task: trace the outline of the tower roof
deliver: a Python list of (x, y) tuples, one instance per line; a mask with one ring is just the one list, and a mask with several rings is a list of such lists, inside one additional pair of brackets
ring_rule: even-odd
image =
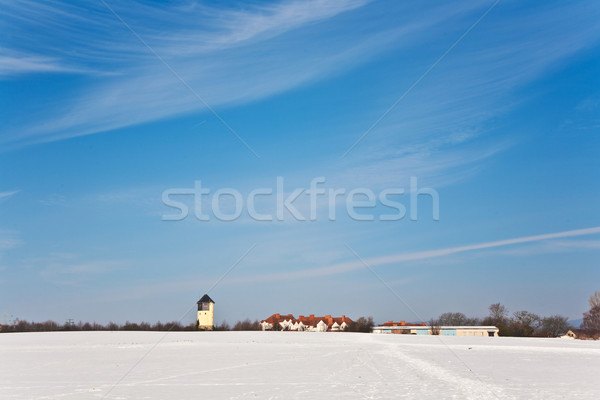
[(202, 303), (207, 303), (209, 302), (214, 304), (215, 302), (206, 294), (204, 294), (197, 303), (197, 304)]

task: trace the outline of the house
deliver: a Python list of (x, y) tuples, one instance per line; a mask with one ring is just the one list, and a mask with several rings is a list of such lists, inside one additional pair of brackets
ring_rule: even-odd
[(559, 338), (566, 338), (577, 339), (581, 334), (579, 329), (574, 329), (574, 328), (569, 330), (563, 335), (559, 336)]
[(558, 337), (562, 338), (566, 338), (586, 340), (597, 340), (600, 336), (600, 332), (596, 331), (597, 332), (582, 330), (584, 329), (577, 329), (573, 328), (569, 330), (563, 335)]
[(278, 314), (274, 314), (259, 322), (263, 331), (276, 329), (293, 331), (332, 332), (337, 332), (346, 330), (354, 321), (344, 315), (336, 318), (329, 315), (322, 317), (317, 317), (313, 314), (306, 316), (300, 315), (297, 319), (291, 314), (284, 315)]
[(214, 301), (206, 294), (204, 294), (197, 303), (198, 307), (197, 316), (197, 325), (198, 329), (203, 330), (212, 330), (214, 326)]
[(494, 337), (498, 336), (499, 329), (494, 326), (429, 326), (424, 323), (416, 324), (406, 324), (403, 320), (397, 323), (389, 321), (372, 329), (372, 333), (383, 334), (399, 334), (422, 335), (429, 335), (438, 334), (444, 336), (471, 336)]

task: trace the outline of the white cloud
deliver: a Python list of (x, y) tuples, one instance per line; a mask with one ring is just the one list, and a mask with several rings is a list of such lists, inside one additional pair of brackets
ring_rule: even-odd
[(320, 0), (300, 1), (284, 2), (259, 6), (252, 6), (243, 10), (218, 10), (198, 5), (191, 10), (194, 15), (203, 14), (210, 30), (200, 29), (196, 26), (180, 29), (170, 35), (156, 35), (149, 37), (153, 42), (157, 41), (161, 54), (174, 54), (181, 55), (225, 49), (253, 40), (264, 40), (311, 23), (331, 18), (337, 15), (363, 6), (371, 0), (349, 0), (333, 2)]
[[(384, 27), (367, 20), (359, 33), (352, 24), (329, 26), (330, 21), (338, 15), (361, 7), (366, 2), (351, 0), (333, 3), (314, 0), (250, 8), (245, 10), (216, 9), (199, 6), (186, 10), (179, 8), (157, 10), (150, 6), (137, 5), (134, 13), (125, 8), (116, 10), (141, 37), (193, 88), (212, 106), (229, 105), (254, 101), (341, 72), (372, 59), (374, 55), (399, 47), (412, 45), (411, 39), (440, 22), (472, 10), (475, 6), (450, 7), (442, 6), (430, 10), (427, 17), (414, 22)], [(68, 33), (64, 40), (68, 43), (55, 43), (56, 49), (67, 48), (72, 50), (52, 57), (67, 59), (77, 68), (95, 68), (114, 75), (100, 79), (85, 87), (82, 95), (61, 98), (31, 125), (19, 127), (18, 134), (5, 136), (5, 142), (13, 147), (36, 142), (50, 141), (99, 132), (173, 116), (204, 110), (202, 103), (185, 87), (106, 10), (95, 10), (91, 13), (72, 5), (43, 5), (44, 13), (37, 10), (31, 14), (28, 7), (13, 4), (8, 14), (33, 26), (37, 23), (49, 25), (40, 40), (52, 43)], [(32, 40), (37, 36), (28, 33), (22, 40)], [(81, 25), (89, 26), (89, 30), (82, 30)]]
[(60, 60), (55, 58), (28, 54), (6, 54), (6, 49), (0, 49), (4, 54), (0, 55), (0, 77), (6, 76), (35, 73), (88, 73), (91, 71), (83, 69), (66, 66), (61, 64)]
[[(346, 180), (388, 185), (414, 175), (431, 185), (442, 186), (469, 177), (485, 160), (499, 153), (519, 140), (523, 132), (502, 132), (492, 120), (499, 120), (522, 102), (532, 100), (523, 95), (521, 89), (563, 66), (576, 54), (597, 44), (600, 38), (600, 29), (594, 21), (600, 16), (598, 7), (581, 5), (574, 10), (572, 4), (521, 10), (507, 17), (505, 7), (515, 6), (501, 4), (468, 36), (367, 135), (342, 161), (353, 164), (346, 168)], [(390, 81), (390, 86), (398, 92), (383, 104), (378, 114), (354, 127), (346, 136), (352, 138), (340, 152), (341, 156), (414, 81), (429, 65), (425, 64), (420, 71), (409, 71), (414, 77), (407, 79), (400, 75), (396, 81)], [(565, 13), (572, 13), (573, 18), (565, 19)]]
[(522, 257), (533, 256), (543, 254), (551, 254), (568, 253), (576, 250), (580, 252), (587, 250), (595, 251), (600, 249), (600, 240), (550, 240), (533, 245), (522, 247), (502, 249), (494, 251), (494, 254), (505, 256)]
[[(600, 227), (589, 228), (508, 239), (448, 248), (437, 249), (417, 252), (403, 253), (386, 256), (363, 259), (372, 268), (386, 265), (399, 264), (421, 260), (436, 259), (457, 254), (524, 244), (536, 243), (553, 240), (600, 234)], [(290, 271), (249, 275), (231, 274), (219, 285), (244, 285), (263, 282), (292, 281), (325, 277), (345, 274), (353, 271), (367, 269), (361, 260), (353, 259), (353, 260), (310, 269), (301, 269)], [(110, 298), (128, 299), (149, 297), (158, 292), (163, 293), (169, 293), (206, 287), (213, 284), (218, 277), (201, 279), (192, 278), (181, 281), (176, 281), (129, 287), (126, 293), (111, 294)], [(240, 271), (248, 268), (249, 264), (258, 263), (260, 260), (253, 260), (255, 254), (250, 253), (248, 257), (242, 260), (236, 270)], [(404, 285), (422, 279), (422, 275), (390, 281), (390, 285)], [(593, 241), (590, 247), (597, 248), (597, 242)], [(282, 258), (289, 257), (289, 253), (282, 254)], [(315, 263), (319, 261), (315, 259)]]
[[(365, 259), (364, 261), (371, 267), (442, 257), (460, 253), (535, 242), (556, 239), (590, 235), (600, 234), (600, 227), (590, 228), (531, 236), (514, 238), (502, 240), (469, 245), (408, 253), (404, 253), (386, 256)], [(260, 281), (302, 279), (327, 276), (341, 274), (365, 268), (364, 263), (360, 260), (353, 260), (333, 265), (311, 269), (307, 269), (289, 272), (274, 273), (251, 277), (241, 277), (238, 281)]]
[(15, 191), (10, 191), (0, 192), (0, 201), (3, 200), (7, 199), (11, 197), (20, 192), (20, 190), (13, 190)]
[[(19, 237), (19, 233), (14, 231), (0, 229), (0, 262), (4, 258), (5, 254), (10, 250), (19, 246), (23, 244), (23, 241)], [(0, 266), (0, 271), (6, 267)]]
[(68, 202), (66, 196), (54, 193), (43, 199), (38, 202), (46, 206), (60, 206), (62, 207), (67, 206)]
[(39, 271), (40, 276), (50, 282), (55, 284), (66, 285), (74, 285), (86, 283), (95, 278), (99, 275), (103, 275), (120, 270), (127, 267), (128, 263), (122, 260), (101, 259), (97, 260), (82, 259), (79, 255), (71, 253), (53, 253), (45, 257), (39, 257), (34, 259), (30, 259), (26, 262), (29, 267)]
[[(376, 24), (370, 19), (373, 8), (361, 1), (327, 2), (316, 0), (234, 9), (209, 7), (196, 3), (159, 8), (147, 5), (136, 5), (134, 13), (125, 5), (116, 6), (116, 10), (172, 67), (195, 90), (212, 106), (221, 107), (251, 102), (340, 73), (385, 53), (407, 58), (419, 57), (420, 68), (401, 69), (389, 82), (388, 99), (373, 98), (374, 120), (452, 43), (452, 35), (459, 36), (490, 4), (484, 3), (438, 5), (424, 14), (413, 15), (406, 9), (406, 18), (395, 24)], [(593, 5), (562, 5), (547, 7), (527, 7), (512, 14), (513, 4), (501, 4), (438, 65), (348, 156), (350, 165), (342, 165), (345, 172), (327, 177), (332, 181), (385, 186), (394, 185), (409, 176), (416, 176), (427, 185), (443, 186), (469, 177), (488, 159), (518, 140), (519, 132), (495, 132), (489, 121), (502, 115), (526, 98), (515, 96), (515, 91), (565, 63), (574, 55), (598, 42), (600, 30), (595, 22), (599, 13)], [(41, 5), (9, 3), (7, 14), (26, 27), (41, 23), (47, 28), (43, 38), (31, 33), (22, 40), (47, 40), (58, 49), (56, 54), (38, 56), (54, 59), (49, 65), (68, 65), (75, 69), (97, 69), (111, 74), (86, 85), (81, 95), (66, 94), (48, 107), (46, 115), (38, 115), (30, 125), (14, 127), (2, 139), (8, 148), (89, 134), (205, 110), (202, 104), (109, 13), (99, 5), (90, 12), (76, 5), (55, 3)], [(365, 118), (358, 122), (349, 117), (348, 127), (340, 143), (339, 155), (373, 122)], [(414, 49), (418, 46), (438, 49), (422, 54)], [(343, 25), (335, 22), (346, 14), (348, 19)], [(55, 43), (66, 35), (66, 46)], [(495, 139), (477, 141), (489, 137), (492, 131)], [(563, 18), (567, 10), (572, 18)]]
[[(0, 238), (0, 252), (1, 252), (11, 249), (17, 246), (21, 243), (21, 241), (17, 239), (8, 237), (2, 237), (4, 238)], [(0, 254), (1, 257), (1, 253)]]

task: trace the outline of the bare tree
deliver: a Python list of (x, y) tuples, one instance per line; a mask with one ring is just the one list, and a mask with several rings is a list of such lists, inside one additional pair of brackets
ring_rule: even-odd
[(512, 328), (510, 322), (508, 318), (508, 311), (505, 306), (504, 306), (499, 303), (496, 303), (489, 306), (489, 316), (483, 319), (482, 324), (485, 325), (492, 325), (496, 326), (499, 330), (499, 336), (512, 336), (513, 334)]
[(437, 324), (442, 325), (464, 325), (467, 318), (465, 314), (458, 312), (455, 313), (451, 312), (447, 312), (440, 315), (437, 320)]
[(219, 331), (230, 331), (231, 329), (230, 325), (225, 321), (224, 321), (220, 324), (221, 325), (215, 326), (214, 330)]
[(571, 327), (567, 321), (569, 318), (558, 315), (553, 315), (551, 316), (542, 318), (541, 321), (540, 328), (541, 332), (551, 337), (557, 337), (561, 335), (566, 333)]
[(481, 325), (481, 320), (477, 318), (472, 318), (468, 317), (464, 314), (459, 312), (448, 312), (440, 315), (440, 316), (437, 320), (438, 324), (444, 326), (444, 325), (453, 326), (469, 326)]
[(364, 318), (366, 317), (360, 317), (355, 321), (351, 324), (349, 326), (346, 330), (348, 332), (358, 332), (369, 333), (371, 332), (374, 325), (374, 322), (372, 317)]
[(440, 335), (441, 331), (440, 324), (440, 322), (433, 319), (432, 318), (429, 322), (430, 327), (431, 335)]
[[(248, 319), (245, 319), (247, 320), (237, 322), (232, 329), (232, 330), (237, 331), (256, 331), (261, 330), (261, 328), (260, 323), (256, 320), (257, 321), (252, 321)], [(273, 330), (276, 330), (275, 325), (279, 325), (275, 323)]]
[(514, 336), (532, 336), (536, 329), (539, 325), (541, 320), (539, 316), (533, 313), (526, 311), (518, 311), (513, 314), (512, 327), (512, 332)]
[(111, 321), (112, 322), (109, 322), (107, 326), (107, 330), (114, 331), (115, 331), (120, 329), (119, 325)]
[(590, 309), (591, 309), (597, 306), (600, 306), (600, 291), (596, 291), (589, 299), (589, 301)]
[(504, 306), (499, 303), (495, 303), (495, 304), (490, 305), (489, 309), (490, 313), (489, 316), (492, 321), (494, 324), (505, 323), (507, 319), (508, 313), (508, 311), (505, 306)]
[(581, 328), (586, 330), (593, 331), (600, 331), (600, 305), (592, 307), (588, 312), (583, 313), (583, 323), (581, 324)]

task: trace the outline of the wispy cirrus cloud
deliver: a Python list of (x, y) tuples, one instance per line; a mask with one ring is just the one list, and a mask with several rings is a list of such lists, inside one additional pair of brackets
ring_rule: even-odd
[[(576, 230), (521, 237), (454, 247), (407, 253), (371, 258), (363, 260), (370, 266), (374, 267), (398, 263), (442, 257), (460, 253), (528, 243), (538, 242), (548, 240), (600, 234), (600, 227), (589, 228)], [(260, 276), (240, 278), (251, 281), (300, 279), (319, 277), (341, 274), (364, 268), (364, 264), (362, 260), (355, 260), (328, 266), (289, 272), (268, 274)]]
[[(255, 101), (347, 70), (391, 49), (414, 45), (414, 38), (446, 20), (459, 18), (477, 8), (479, 3), (461, 6), (439, 5), (414, 21), (397, 24), (377, 24), (382, 11), (369, 11), (371, 18), (353, 13), (345, 23), (337, 24), (336, 19), (349, 12), (364, 8), (366, 1), (350, 0), (332, 3), (315, 0), (304, 2), (279, 3), (238, 9), (207, 7), (192, 3), (158, 7), (140, 4), (115, 6), (115, 11), (192, 87), (212, 106), (231, 105)], [(94, 78), (79, 91), (63, 97), (40, 115), (35, 124), (19, 127), (18, 134), (4, 136), (4, 142), (9, 146), (21, 146), (30, 143), (50, 141), (94, 133), (203, 110), (203, 105), (145, 48), (106, 9), (62, 3), (44, 4), (37, 8), (27, 2), (7, 5), (6, 15), (13, 17), (8, 23), (15, 28), (20, 51), (32, 51), (38, 41), (45, 43), (40, 56), (53, 57), (62, 65), (68, 65), (78, 69), (93, 68), (113, 76), (99, 77), (93, 73)], [(35, 25), (47, 28), (43, 30), (24, 29)]]
[[(7, 252), (23, 244), (23, 242), (20, 238), (19, 232), (8, 230), (0, 229), (0, 263)], [(4, 269), (4, 267), (0, 265), (0, 270)]]
[(87, 283), (99, 276), (121, 271), (128, 266), (127, 262), (122, 260), (106, 259), (90, 259), (75, 253), (55, 252), (42, 257), (36, 257), (23, 260), (22, 266), (37, 271), (40, 277), (49, 282), (62, 285), (75, 285)]
[(197, 24), (192, 22), (174, 32), (170, 35), (154, 35), (149, 38), (157, 42), (161, 53), (180, 55), (214, 51), (236, 46), (254, 40), (264, 40), (301, 27), (308, 24), (332, 18), (342, 12), (350, 11), (363, 6), (372, 0), (347, 0), (336, 3), (320, 0), (275, 3), (241, 9), (215, 9), (195, 3), (186, 7), (180, 7), (173, 10), (177, 16), (181, 18), (181, 11), (195, 15), (201, 15), (206, 23), (204, 29), (198, 29)]
[(502, 256), (523, 257), (534, 256), (546, 254), (558, 254), (563, 253), (593, 251), (600, 250), (600, 240), (578, 240), (554, 240), (544, 241), (528, 246), (509, 248), (496, 249), (493, 254)]
[[(416, 61), (417, 68), (399, 68), (397, 76), (389, 77), (389, 91), (384, 98), (373, 97), (372, 110), (358, 122), (348, 117), (348, 127), (341, 141), (340, 154), (445, 50), (489, 6), (489, 2), (437, 4), (420, 13), (397, 3), (387, 16), (366, 1), (350, 0), (333, 3), (315, 0), (240, 7), (217, 7), (188, 2), (159, 5), (119, 3), (110, 6), (212, 106), (223, 107), (252, 102), (338, 74), (388, 53)], [(600, 9), (595, 5), (583, 2), (536, 7), (502, 3), (394, 109), (354, 151), (338, 180), (383, 185), (395, 184), (407, 176), (417, 176), (430, 184), (447, 184), (469, 176), (486, 160), (510, 146), (517, 136), (508, 132), (481, 144), (497, 127), (488, 123), (527, 99), (515, 92), (568, 61), (573, 55), (599, 42), (600, 30), (596, 22)], [(33, 121), (10, 127), (0, 141), (7, 148), (86, 135), (205, 110), (203, 106), (101, 3), (81, 5), (62, 2), (41, 3), (26, 1), (5, 3), (8, 26), (14, 30), (14, 40), (5, 44), (17, 52), (50, 61), (47, 68), (89, 72), (90, 79), (49, 104)]]
[[(453, 247), (375, 257), (330, 264), (322, 267), (301, 269), (292, 271), (247, 275), (229, 276), (221, 285), (234, 285), (267, 282), (279, 282), (321, 278), (345, 274), (365, 268), (365, 263), (374, 268), (389, 265), (397, 265), (414, 261), (437, 259), (462, 253), (473, 252), (527, 244), (534, 244), (557, 240), (561, 243), (560, 239), (575, 238), (600, 234), (600, 227), (589, 228), (513, 238)], [(199, 279), (191, 278), (184, 281), (165, 282), (127, 288), (127, 293), (113, 294), (110, 298), (144, 298), (159, 293), (168, 293), (205, 287), (212, 283), (211, 278)], [(392, 281), (393, 285), (409, 283), (421, 278), (415, 276)], [(593, 241), (586, 244), (580, 244), (587, 248), (598, 249), (597, 241)], [(580, 246), (571, 244), (566, 247), (577, 250)], [(241, 269), (248, 268), (242, 264)]]
[(0, 49), (0, 77), (36, 73), (89, 73), (89, 70), (63, 65), (59, 59), (51, 57), (41, 56), (32, 54), (9, 52), (4, 49)]
[(10, 198), (20, 192), (20, 190), (15, 190), (11, 191), (8, 191), (0, 192), (0, 201), (2, 201)]
[(1, 256), (1, 252), (11, 249), (17, 246), (21, 243), (22, 243), (20, 240), (13, 237), (0, 237), (0, 258)]
[[(354, 182), (377, 183), (383, 186), (406, 180), (411, 175), (420, 177), (429, 184), (443, 186), (469, 176), (488, 159), (508, 148), (520, 140), (518, 132), (501, 132), (502, 128), (493, 122), (525, 102), (532, 100), (530, 92), (524, 95), (522, 89), (547, 76), (567, 63), (573, 56), (598, 44), (600, 40), (600, 29), (594, 20), (600, 17), (600, 8), (595, 5), (579, 3), (566, 5), (553, 5), (546, 8), (525, 7), (512, 14), (511, 5), (500, 5), (468, 36), (373, 129), (348, 156), (348, 162), (344, 158), (346, 180)], [(410, 71), (415, 76), (409, 80), (400, 75), (397, 82), (389, 82), (397, 91), (371, 120), (364, 120), (349, 137), (354, 138), (345, 145), (349, 146), (419, 77), (418, 72)], [(564, 14), (573, 12), (573, 19), (565, 19)]]
[[(56, 107), (42, 116), (41, 123), (25, 127), (20, 134), (3, 140), (16, 145), (42, 141), (49, 141), (103, 131), (204, 109), (202, 104), (165, 69), (101, 3), (83, 6), (60, 2), (39, 4), (26, 1), (5, 4), (6, 23), (14, 29), (15, 40), (6, 44), (16, 46), (11, 52), (29, 55), (4, 57), (4, 72), (12, 74), (66, 71), (78, 72), (88, 70), (94, 78), (108, 74), (116, 76), (91, 82), (84, 87), (80, 95), (74, 94), (57, 102)], [(361, 7), (367, 1), (349, 0), (333, 3), (314, 1), (283, 3), (237, 9), (208, 7), (193, 3), (156, 6), (138, 3), (114, 5), (115, 10), (138, 33), (193, 87), (213, 105), (252, 100), (295, 86), (328, 70), (350, 46), (346, 46), (321, 63), (313, 63), (315, 55), (300, 58), (298, 52), (286, 45), (270, 43), (270, 39), (301, 27), (332, 18), (341, 13)], [(302, 61), (302, 66), (289, 63), (290, 56)], [(311, 53), (325, 53), (324, 48)]]

